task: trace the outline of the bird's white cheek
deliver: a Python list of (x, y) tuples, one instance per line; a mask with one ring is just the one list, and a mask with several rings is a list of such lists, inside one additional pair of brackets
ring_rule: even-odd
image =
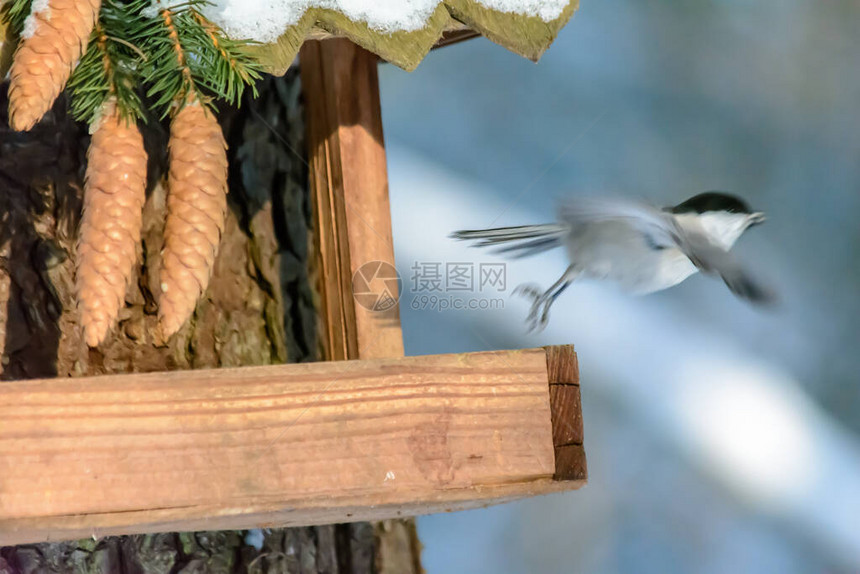
[(727, 251), (733, 246), (744, 230), (747, 223), (747, 217), (743, 215), (724, 213), (709, 213), (701, 216), (700, 222), (702, 227), (712, 241), (723, 249)]

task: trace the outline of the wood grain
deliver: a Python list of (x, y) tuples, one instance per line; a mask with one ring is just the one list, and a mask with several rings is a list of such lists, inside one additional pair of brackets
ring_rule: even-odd
[(582, 486), (584, 480), (556, 481), (546, 350), (531, 350), (181, 372), (13, 382), (0, 386), (0, 545), (63, 537), (161, 531), (317, 524), (387, 518), (471, 507)]
[(356, 301), (353, 295), (353, 277), (360, 268), (373, 271), (374, 262), (381, 262), (394, 270), (394, 259), (386, 162), (379, 97), (376, 56), (343, 39), (306, 42), (300, 54), (303, 87), (307, 112), (311, 191), (315, 204), (317, 230), (315, 241), (319, 265), (321, 328), (325, 358), (332, 359), (393, 357), (404, 354), (398, 306), (384, 312), (371, 310)]
[(587, 480), (587, 467), (584, 446), (584, 430), (577, 355), (572, 345), (546, 347), (553, 439), (556, 471), (554, 477), (558, 480)]

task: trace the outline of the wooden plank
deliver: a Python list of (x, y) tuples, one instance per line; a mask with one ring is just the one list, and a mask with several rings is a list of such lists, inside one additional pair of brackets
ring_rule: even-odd
[[(314, 199), (317, 220), (315, 243), (319, 265), (322, 330), (325, 357), (332, 360), (402, 356), (403, 348), (398, 305), (384, 312), (368, 309), (366, 299), (357, 303), (353, 295), (353, 278), (360, 268), (372, 274), (375, 262), (381, 262), (382, 272), (395, 270), (386, 163), (379, 97), (376, 56), (343, 39), (306, 42), (300, 54), (303, 87), (307, 112), (311, 191)], [(382, 288), (382, 280), (378, 277), (372, 288)]]
[(446, 30), (442, 37), (436, 43), (433, 48), (433, 50), (456, 44), (479, 37), (480, 37), (480, 33), (470, 28), (464, 26), (457, 29)]
[(304, 525), (377, 519), (467, 508), (582, 486), (585, 478), (563, 481), (553, 480), (557, 465), (550, 411), (548, 363), (545, 349), (514, 351), (98, 377), (11, 382), (0, 385), (0, 545), (82, 536), (182, 530)]
[[(451, 20), (449, 25), (445, 29), (441, 36), (433, 46), (431, 50), (435, 50), (444, 47), (456, 44), (482, 36), (479, 32), (455, 20)], [(306, 41), (312, 41), (316, 40), (320, 41), (329, 40), (337, 38), (347, 38), (343, 34), (333, 33), (320, 29), (312, 29), (306, 36)]]

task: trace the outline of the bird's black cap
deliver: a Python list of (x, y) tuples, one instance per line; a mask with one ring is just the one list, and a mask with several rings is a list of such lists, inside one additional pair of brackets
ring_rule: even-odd
[(688, 213), (702, 213), (714, 211), (723, 211), (731, 213), (743, 213), (750, 214), (752, 211), (747, 203), (742, 199), (738, 197), (724, 192), (716, 191), (709, 191), (697, 195), (671, 208), (670, 211), (675, 214)]

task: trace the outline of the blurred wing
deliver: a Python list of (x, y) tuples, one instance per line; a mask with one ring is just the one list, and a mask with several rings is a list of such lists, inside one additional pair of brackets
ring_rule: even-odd
[(607, 221), (622, 221), (642, 233), (646, 243), (654, 248), (660, 248), (678, 245), (681, 241), (680, 236), (683, 232), (671, 215), (644, 202), (623, 198), (601, 199), (586, 198), (565, 201), (558, 205), (558, 218), (575, 230), (578, 226)]
[(715, 245), (702, 235), (693, 233), (682, 233), (679, 247), (702, 272), (719, 275), (731, 291), (737, 296), (756, 304), (762, 305), (773, 304), (777, 299), (776, 293), (757, 279), (752, 273), (738, 262), (730, 253)]

